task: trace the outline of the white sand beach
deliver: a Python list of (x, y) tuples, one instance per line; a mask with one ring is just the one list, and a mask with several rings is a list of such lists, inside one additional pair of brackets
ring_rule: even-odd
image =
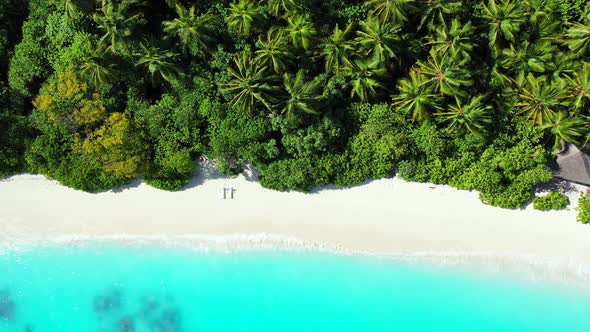
[[(138, 182), (126, 188), (95, 194), (86, 193), (67, 188), (40, 175), (18, 175), (0, 182), (0, 244), (61, 239), (125, 237), (164, 237), (168, 239), (191, 236), (254, 236), (263, 234), (283, 237), (317, 245), (323, 245), (352, 251), (385, 254), (460, 253), (512, 255), (572, 259), (590, 264), (590, 226), (576, 223), (575, 201), (583, 187), (578, 187), (571, 193), (573, 205), (567, 210), (558, 212), (539, 212), (530, 206), (523, 210), (506, 210), (484, 205), (478, 198), (478, 193), (457, 190), (446, 186), (405, 182), (399, 179), (384, 179), (345, 189), (325, 188), (311, 194), (277, 192), (265, 189), (241, 175), (233, 179), (205, 176), (197, 177), (187, 189), (177, 192), (162, 191)], [(219, 188), (223, 186), (235, 188), (234, 199), (219, 199)]]

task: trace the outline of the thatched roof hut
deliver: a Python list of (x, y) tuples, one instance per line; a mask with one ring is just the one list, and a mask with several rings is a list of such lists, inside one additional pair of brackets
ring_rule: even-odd
[(590, 155), (589, 151), (581, 150), (573, 144), (567, 144), (557, 157), (557, 168), (555, 172), (555, 177), (563, 179), (572, 182), (585, 185), (590, 186)]

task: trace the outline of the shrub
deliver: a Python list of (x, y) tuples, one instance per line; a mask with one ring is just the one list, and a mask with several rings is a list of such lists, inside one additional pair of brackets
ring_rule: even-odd
[(267, 188), (283, 191), (295, 190), (297, 191), (310, 192), (315, 186), (328, 184), (327, 174), (319, 166), (309, 159), (285, 159), (271, 163), (266, 167), (261, 169), (260, 174), (260, 181), (261, 185)]
[(534, 197), (533, 201), (533, 205), (534, 209), (543, 211), (554, 210), (563, 210), (568, 206), (570, 202), (568, 197), (562, 193), (555, 191), (551, 191), (548, 195), (544, 196), (540, 196)]
[(22, 26), (23, 37), (21, 42), (15, 46), (14, 55), (10, 60), (9, 77), (9, 83), (10, 87), (25, 96), (29, 97), (34, 95), (42, 82), (50, 75), (51, 71), (48, 59), (50, 55), (49, 41), (46, 34), (47, 19), (50, 13), (49, 5), (44, 1), (32, 1), (30, 4), (30, 13), (28, 19)]
[(182, 189), (190, 183), (191, 177), (190, 177), (171, 179), (173, 178), (165, 178), (163, 179), (146, 177), (142, 178), (143, 182), (155, 188), (168, 191), (177, 191)]
[(578, 201), (578, 209), (577, 207), (578, 212), (577, 221), (585, 224), (589, 224), (590, 222), (590, 196), (587, 196), (581, 195)]
[(94, 192), (101, 191), (124, 185), (130, 182), (130, 179), (121, 178), (105, 172), (102, 168), (98, 159), (91, 155), (74, 153), (71, 141), (60, 144), (47, 135), (40, 135), (33, 142), (30, 147), (26, 152), (25, 156), (27, 163), (27, 172), (35, 174), (43, 174), (50, 178), (58, 181), (62, 184), (72, 188), (89, 192)]

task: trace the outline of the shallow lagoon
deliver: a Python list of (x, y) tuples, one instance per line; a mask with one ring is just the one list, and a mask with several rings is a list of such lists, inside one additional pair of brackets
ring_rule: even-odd
[(0, 257), (0, 331), (114, 331), (214, 331), (218, 332), (231, 331), (440, 331), (520, 331), (590, 331), (590, 294), (588, 290), (546, 281), (532, 281), (507, 274), (491, 274), (455, 266), (423, 263), (364, 256), (339, 255), (322, 252), (261, 250), (225, 253), (217, 251), (199, 251), (155, 245), (130, 246), (103, 243), (83, 246), (60, 245), (5, 252)]

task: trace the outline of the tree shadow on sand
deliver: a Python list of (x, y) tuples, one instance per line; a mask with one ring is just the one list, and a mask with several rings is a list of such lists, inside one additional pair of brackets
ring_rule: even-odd
[(541, 192), (558, 191), (564, 193), (571, 193), (578, 192), (579, 188), (573, 183), (568, 181), (555, 178), (549, 182), (540, 184), (535, 188), (535, 192)]
[(373, 179), (369, 179), (358, 183), (346, 186), (330, 185), (321, 186), (313, 188), (310, 192), (310, 194), (321, 194), (322, 192), (331, 191), (344, 191), (355, 188), (364, 186), (378, 180)]

